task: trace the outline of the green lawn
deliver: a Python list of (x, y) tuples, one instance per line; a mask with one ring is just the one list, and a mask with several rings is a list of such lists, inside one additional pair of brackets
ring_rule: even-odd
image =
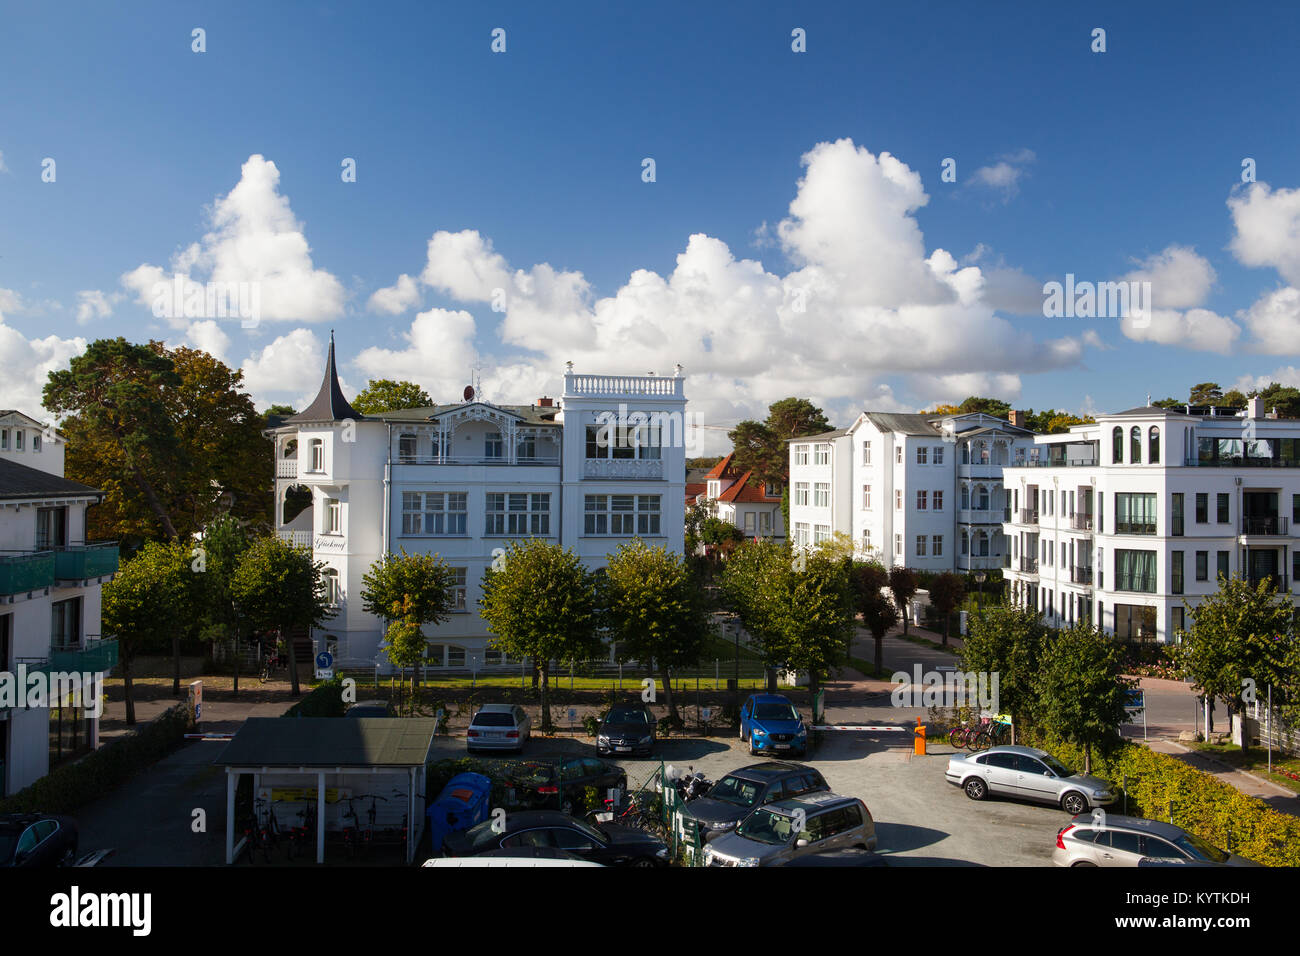
[(1293, 773), (1300, 773), (1300, 758), (1274, 752), (1272, 762), (1275, 773), (1268, 773), (1268, 752), (1262, 747), (1254, 747), (1244, 752), (1234, 744), (1211, 744), (1199, 742), (1187, 745), (1191, 748), (1213, 756), (1220, 761), (1237, 769), (1248, 771), (1294, 791), (1300, 794), (1300, 782), (1275, 771), (1288, 770)]

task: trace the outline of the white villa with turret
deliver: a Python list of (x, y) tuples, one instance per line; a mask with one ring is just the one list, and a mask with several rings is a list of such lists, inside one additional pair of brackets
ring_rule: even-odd
[(338, 387), (332, 337), (322, 387), (310, 406), (267, 431), (275, 446), (276, 529), (282, 538), (311, 548), (315, 559), (325, 564), (335, 618), (312, 635), (316, 651), (331, 650), (337, 667), (388, 666), (383, 650), (383, 621), (363, 610), (360, 597), (364, 573), (385, 553), (437, 553), (455, 569), (462, 582), (450, 622), (427, 629), (430, 668), (472, 671), (518, 667), (490, 645), (490, 634), (476, 610), (482, 576), (495, 557), (515, 541), (538, 536), (574, 550), (589, 568), (600, 568), (619, 545), (636, 537), (679, 553), (684, 549), (685, 402), (683, 374), (630, 376), (565, 372), (560, 399), (544, 397), (529, 405), (496, 405), (468, 386), (460, 402), (368, 415), (355, 412)]

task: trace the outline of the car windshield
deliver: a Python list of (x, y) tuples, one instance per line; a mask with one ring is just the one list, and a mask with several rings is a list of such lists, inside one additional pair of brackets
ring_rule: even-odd
[(472, 725), (480, 727), (514, 727), (514, 720), (512, 715), (508, 713), (496, 712), (480, 712), (472, 719)]
[(502, 835), (497, 828), (496, 819), (488, 819), (464, 831), (465, 838), (468, 842), (471, 852), (477, 852), (482, 850), (498, 841)]
[(1215, 863), (1225, 863), (1229, 858), (1229, 854), (1215, 847), (1196, 835), (1189, 833), (1184, 833), (1173, 841), (1176, 846), (1195, 857)]
[(709, 792), (708, 797), (741, 807), (750, 807), (756, 803), (760, 793), (761, 788), (759, 784), (729, 775), (720, 780)]
[(1055, 774), (1059, 777), (1069, 777), (1075, 775), (1055, 758), (1049, 755), (1044, 755), (1041, 759), (1044, 764)]
[(758, 703), (755, 708), (755, 718), (759, 720), (799, 720), (798, 715), (789, 703)]
[(737, 829), (737, 834), (751, 840), (772, 845), (783, 845), (789, 842), (793, 834), (793, 822), (790, 817), (768, 810), (759, 810)]
[(644, 710), (630, 709), (614, 709), (610, 711), (606, 720), (608, 724), (648, 724), (648, 716)]

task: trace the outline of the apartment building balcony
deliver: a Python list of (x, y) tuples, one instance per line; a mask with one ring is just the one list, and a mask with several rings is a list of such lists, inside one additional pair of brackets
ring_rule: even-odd
[(278, 539), (296, 547), (305, 547), (310, 549), (313, 545), (313, 532), (304, 530), (281, 530), (276, 532)]
[(278, 459), (276, 463), (276, 478), (296, 478), (298, 475), (298, 462), (296, 458), (290, 458), (288, 459)]
[(971, 463), (962, 463), (957, 466), (959, 477), (977, 479), (1001, 479), (1004, 465), (990, 463), (975, 462)]
[(1019, 512), (1018, 517), (1018, 523), (1024, 525), (1037, 525), (1039, 522), (1039, 513), (1038, 509), (1026, 509), (1022, 508)]
[(119, 544), (115, 541), (109, 542), (95, 542), (67, 547), (54, 552), (55, 562), (55, 580), (62, 582), (71, 582), (80, 583), (93, 578), (99, 578), (115, 574), (119, 569)]
[(49, 664), (49, 670), (70, 673), (108, 673), (118, 664), (119, 655), (118, 638), (109, 638), (101, 640), (86, 640), (81, 646), (67, 647), (51, 646)]
[(1039, 573), (1039, 559), (1036, 557), (1031, 557), (1022, 555), (1018, 560), (1018, 570), (1022, 573), (1035, 575)]
[(1017, 460), (1012, 467), (1048, 468), (1055, 467), (1090, 467), (1098, 464), (1096, 457), (1086, 456), (1084, 457), (1060, 458)]
[(8, 597), (51, 587), (55, 579), (55, 556), (52, 550), (42, 551), (0, 552), (0, 597)]
[(1139, 535), (1154, 536), (1157, 532), (1155, 522), (1116, 521), (1114, 534)]
[(584, 459), (583, 477), (595, 479), (662, 479), (664, 475), (662, 459)]
[(1279, 593), (1285, 593), (1290, 591), (1291, 584), (1287, 575), (1283, 574), (1252, 574), (1246, 578), (1251, 587), (1257, 587), (1260, 582), (1264, 580), (1271, 580)]
[(1071, 567), (1071, 583), (1083, 586), (1091, 587), (1093, 583), (1093, 568), (1089, 567)]
[(561, 461), (559, 454), (544, 456), (517, 456), (513, 459), (503, 455), (491, 456), (427, 456), (401, 455), (392, 461), (394, 465), (445, 466), (548, 466), (555, 467), (560, 465)]
[(959, 523), (966, 524), (1001, 524), (1004, 520), (1004, 511), (1000, 509), (960, 509), (959, 514)]
[(1246, 516), (1241, 519), (1240, 533), (1243, 537), (1250, 536), (1289, 536), (1289, 521), (1286, 517), (1270, 516)]
[(574, 397), (616, 398), (621, 397), (634, 398), (650, 396), (684, 399), (684, 380), (680, 374), (672, 376), (626, 376), (585, 374), (566, 372), (564, 379), (564, 395)]
[(1071, 522), (1071, 530), (1091, 533), (1094, 529), (1094, 517), (1092, 513), (1079, 513), (1073, 515)]

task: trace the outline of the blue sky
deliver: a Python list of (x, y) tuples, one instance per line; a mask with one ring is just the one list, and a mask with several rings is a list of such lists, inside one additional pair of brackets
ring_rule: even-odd
[[(245, 370), (258, 401), (300, 401), (319, 378), (319, 350), (333, 327), (348, 389), (382, 374), (417, 378), (439, 398), (454, 396), (476, 364), (490, 397), (509, 402), (556, 392), (565, 359), (588, 371), (665, 371), (682, 362), (697, 413), (726, 425), (789, 393), (812, 395), (839, 420), (864, 407), (912, 409), (976, 392), (1001, 394), (1023, 407), (1115, 410), (1186, 390), (1194, 382), (1300, 381), (1300, 306), (1289, 292), (1300, 280), (1300, 152), (1293, 115), (1298, 7), (1265, 3), (1247, 16), (1215, 4), (903, 4), (527, 4), (160, 3), (5, 6), (0, 61), (9, 95), (0, 100), (0, 379), (4, 405), (30, 405), (46, 372), (92, 338), (120, 335), (205, 345)], [(155, 318), (142, 289), (157, 274), (237, 278), (243, 268), (278, 305), (251, 330), (235, 322)], [(1156, 280), (1153, 326), (1127, 330), (1117, 318), (1044, 318), (1040, 286), (1069, 274), (1095, 283), (1133, 274)], [(407, 274), (411, 285), (382, 307), (370, 297)], [(1242, 184), (1242, 158), (1254, 158), (1258, 184)], [(356, 159), (357, 182), (340, 181), (343, 158)], [(807, 31), (807, 53), (791, 51), (793, 28)], [(1106, 29), (1106, 53), (1091, 52), (1093, 28)], [(489, 291), (506, 288), (506, 311), (492, 311)], [(206, 30), (206, 53), (191, 52), (193, 28)], [(806, 312), (790, 311), (799, 288), (813, 296)], [(957, 182), (940, 181), (941, 162), (955, 159)], [(495, 27), (506, 29), (506, 52), (489, 49)], [(56, 160), (56, 182), (41, 182), (44, 158)], [(654, 158), (656, 182), (642, 182), (642, 158)], [(955, 260), (936, 276), (936, 249)], [(807, 177), (806, 208), (791, 210)]]

